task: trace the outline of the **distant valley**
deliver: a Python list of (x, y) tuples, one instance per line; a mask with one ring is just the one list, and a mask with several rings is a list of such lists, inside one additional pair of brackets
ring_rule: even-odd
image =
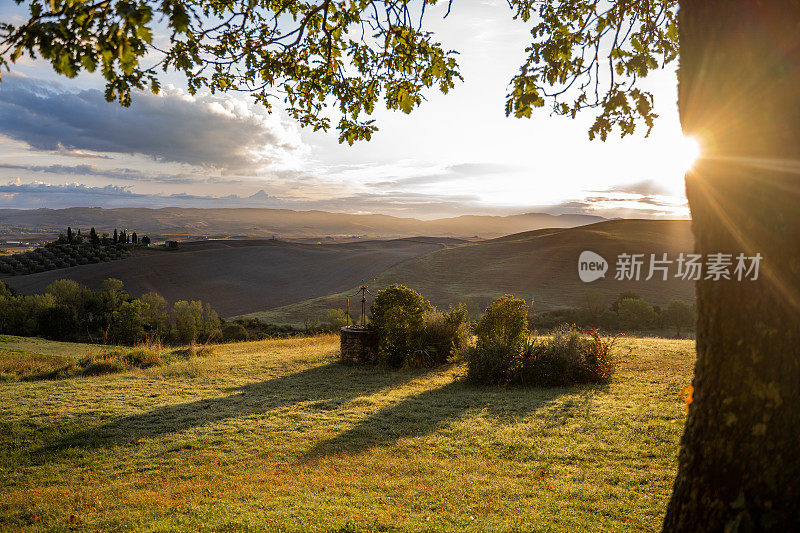
[[(664, 305), (674, 298), (693, 300), (694, 283), (677, 279), (641, 281), (616, 281), (612, 272), (617, 253), (667, 253), (671, 256), (694, 249), (689, 221), (613, 220), (578, 227), (539, 229), (476, 242), (450, 237), (421, 237), (336, 243), (325, 240), (312, 244), (269, 239), (211, 240), (182, 243), (177, 250), (138, 249), (127, 259), (4, 278), (4, 282), (22, 293), (39, 293), (55, 279), (70, 278), (95, 288), (107, 277), (120, 278), (133, 295), (155, 290), (170, 301), (200, 299), (210, 303), (222, 316), (252, 315), (270, 322), (300, 325), (307, 319), (344, 306), (345, 298), (364, 278), (373, 291), (398, 282), (420, 291), (439, 308), (464, 301), (475, 315), (491, 300), (508, 292), (535, 302), (535, 310), (542, 311), (580, 304), (586, 289), (599, 289), (610, 301), (623, 291), (633, 291), (654, 304)], [(577, 258), (583, 250), (591, 250), (604, 256), (612, 267), (604, 279), (584, 284), (577, 276)]]
[(0, 240), (52, 240), (68, 226), (86, 229), (93, 226), (100, 232), (112, 232), (114, 228), (127, 229), (149, 235), (155, 240), (161, 239), (190, 240), (200, 238), (279, 238), (285, 240), (318, 240), (339, 241), (355, 239), (387, 239), (420, 236), (444, 236), (462, 238), (492, 238), (515, 233), (545, 228), (563, 228), (589, 224), (605, 220), (601, 217), (586, 215), (556, 215), (533, 213), (505, 216), (469, 215), (431, 220), (398, 217), (379, 214), (353, 214), (318, 211), (296, 211), (281, 209), (242, 208), (218, 209), (168, 208), (153, 209), (143, 208), (126, 208), (112, 209), (77, 207), (65, 209), (0, 210)]

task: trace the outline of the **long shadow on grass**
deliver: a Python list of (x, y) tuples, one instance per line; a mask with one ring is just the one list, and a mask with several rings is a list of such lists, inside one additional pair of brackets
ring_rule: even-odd
[(70, 435), (41, 450), (52, 453), (71, 448), (86, 448), (109, 447), (214, 424), (229, 419), (261, 414), (276, 409), (309, 402), (312, 409), (336, 409), (339, 405), (361, 396), (372, 394), (380, 390), (393, 387), (420, 376), (422, 372), (391, 372), (369, 367), (346, 366), (339, 363), (330, 363), (285, 376), (230, 389), (233, 394), (160, 407), (145, 413), (131, 415)]
[[(390, 445), (401, 439), (422, 436), (438, 430), (443, 430), (451, 423), (470, 413), (484, 412), (497, 422), (512, 423), (519, 420), (531, 412), (547, 406), (563, 395), (601, 390), (602, 386), (589, 386), (557, 388), (519, 388), (475, 387), (460, 381), (455, 381), (438, 388), (429, 390), (386, 407), (359, 422), (350, 429), (332, 438), (320, 442), (304, 455), (303, 460), (311, 462), (322, 456), (331, 455), (357, 454), (375, 447)], [(572, 414), (580, 402), (588, 402), (589, 394), (582, 394), (579, 399), (566, 403), (563, 410), (552, 412), (554, 423)]]

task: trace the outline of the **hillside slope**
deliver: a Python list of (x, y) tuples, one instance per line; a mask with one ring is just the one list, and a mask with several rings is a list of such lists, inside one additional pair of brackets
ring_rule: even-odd
[(146, 250), (126, 259), (105, 263), (92, 264), (22, 276), (9, 277), (1, 280), (19, 292), (29, 294), (42, 292), (48, 284), (57, 279), (72, 279), (91, 287), (97, 287), (105, 279), (111, 277), (121, 279), (130, 293), (136, 296), (149, 291), (156, 291), (170, 301), (185, 299), (200, 299), (210, 303), (223, 316), (236, 315), (288, 304), (325, 294), (347, 289), (401, 261), (439, 249), (444, 245), (462, 242), (454, 239), (417, 238), (386, 241), (375, 241), (322, 245), (296, 244), (270, 240), (226, 241), (207, 241), (182, 244), (178, 250)]
[[(666, 304), (671, 298), (694, 299), (694, 283), (670, 277), (666, 282), (656, 279), (644, 281), (650, 253), (667, 254), (673, 259), (681, 252), (691, 252), (694, 244), (689, 221), (615, 220), (575, 228), (537, 230), (476, 243), (469, 243), (432, 252), (406, 261), (382, 272), (367, 283), (374, 289), (383, 288), (393, 283), (402, 283), (419, 291), (435, 305), (444, 309), (450, 303), (465, 302), (473, 314), (480, 312), (489, 301), (508, 292), (529, 300), (535, 297), (535, 310), (540, 311), (581, 304), (583, 294), (589, 289), (598, 289), (605, 293), (609, 302), (621, 292), (631, 290), (654, 304)], [(330, 308), (342, 308), (343, 294), (332, 295), (254, 314), (268, 321), (294, 323)], [(578, 257), (583, 250), (591, 250), (603, 256), (610, 263), (606, 278), (584, 284), (578, 277)], [(618, 281), (614, 279), (617, 254), (624, 253), (647, 253), (642, 280)]]
[(0, 237), (7, 238), (35, 235), (54, 237), (68, 226), (87, 229), (93, 226), (100, 232), (110, 232), (115, 228), (129, 228), (143, 234), (162, 236), (216, 236), (235, 235), (269, 238), (273, 236), (301, 238), (331, 235), (338, 236), (356, 235), (373, 238), (394, 238), (425, 235), (469, 237), (476, 235), (485, 238), (548, 227), (571, 227), (601, 221), (601, 217), (585, 215), (555, 215), (534, 213), (506, 216), (465, 216), (432, 220), (423, 220), (378, 214), (354, 214), (317, 211), (297, 211), (281, 209), (241, 208), (207, 209), (183, 208), (129, 208), (109, 209), (78, 207), (68, 209), (0, 210)]

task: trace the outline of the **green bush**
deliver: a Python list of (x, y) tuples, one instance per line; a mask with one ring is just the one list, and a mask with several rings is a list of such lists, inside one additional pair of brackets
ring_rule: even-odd
[(654, 326), (657, 316), (652, 305), (640, 298), (624, 298), (618, 304), (618, 308), (617, 313), (624, 328), (632, 330), (639, 330)]
[(545, 337), (519, 347), (496, 341), (482, 343), (467, 352), (468, 364), (467, 380), (473, 383), (491, 385), (562, 386), (583, 383), (604, 383), (609, 381), (613, 375), (615, 367), (611, 352), (616, 338), (603, 339), (596, 330), (590, 330), (587, 338), (572, 326), (563, 326), (556, 329), (550, 337)]
[(323, 322), (324, 326), (331, 331), (336, 332), (341, 328), (348, 325), (351, 321), (346, 311), (339, 309), (329, 309)]
[(192, 344), (196, 342), (206, 343), (221, 337), (220, 320), (217, 314), (210, 306), (199, 301), (193, 301), (189, 302), (181, 300), (176, 302), (173, 307), (175, 319), (173, 330), (173, 337), (176, 341), (187, 344)]
[(478, 322), (476, 327), (477, 343), (478, 348), (484, 345), (505, 346), (512, 350), (517, 350), (521, 349), (526, 340), (528, 333), (528, 324), (527, 317), (528, 307), (524, 300), (517, 298), (512, 295), (506, 295), (497, 299), (487, 307), (484, 314)]
[(448, 312), (439, 312), (417, 292), (409, 288), (395, 284), (378, 293), (370, 309), (371, 313), (370, 326), (377, 330), (378, 338), (378, 362), (393, 367), (428, 367), (445, 364), (449, 358), (457, 356), (464, 351), (470, 341), (471, 335), (467, 309), (464, 305), (449, 308)]
[(239, 341), (244, 341), (248, 339), (248, 331), (242, 324), (236, 323), (227, 323), (222, 329), (222, 336), (223, 340), (232, 342)]
[(523, 369), (521, 379), (522, 383), (544, 386), (559, 386), (586, 381), (585, 354), (588, 348), (588, 341), (574, 328), (567, 326), (563, 326), (555, 329), (550, 338), (535, 342), (527, 347), (523, 355)]
[(432, 309), (430, 304), (417, 292), (400, 284), (395, 284), (379, 292), (370, 308), (371, 316), (371, 325), (377, 330), (379, 339), (378, 356), (379, 362), (394, 367), (400, 367), (404, 365), (408, 356), (426, 348), (423, 344), (423, 337), (426, 314)]
[(476, 346), (466, 351), (467, 367), (467, 381), (475, 384), (496, 385), (508, 385), (514, 383), (519, 383), (523, 365), (522, 349), (510, 349), (506, 343), (500, 342), (482, 342), (480, 346)]
[(450, 307), (446, 313), (432, 310), (425, 315), (422, 345), (427, 349), (416, 352), (416, 355), (426, 357), (425, 361), (410, 361), (410, 366), (432, 366), (446, 363), (451, 358), (457, 358), (468, 346), (471, 336), (467, 307), (462, 304), (457, 307)]
[(488, 306), (476, 326), (476, 346), (466, 352), (468, 366), (467, 375), (469, 381), (477, 383), (506, 385), (519, 380), (522, 369), (522, 353), (528, 335), (527, 308), (525, 301), (509, 294), (497, 299)]
[(680, 300), (674, 299), (669, 302), (668, 308), (662, 314), (664, 325), (676, 328), (676, 336), (681, 337), (681, 328), (690, 328), (694, 326), (695, 318), (695, 312), (694, 307), (691, 303)]

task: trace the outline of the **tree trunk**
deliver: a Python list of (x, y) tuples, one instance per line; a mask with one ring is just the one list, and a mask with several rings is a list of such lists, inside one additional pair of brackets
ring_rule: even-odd
[(684, 133), (699, 139), (704, 156), (687, 175), (686, 185), (698, 253), (762, 254), (758, 281), (698, 281), (697, 286), (697, 355), (693, 399), (681, 445), (678, 473), (664, 523), (664, 531), (795, 531), (800, 525), (800, 261), (800, 0), (680, 0), (680, 42), (679, 105)]

